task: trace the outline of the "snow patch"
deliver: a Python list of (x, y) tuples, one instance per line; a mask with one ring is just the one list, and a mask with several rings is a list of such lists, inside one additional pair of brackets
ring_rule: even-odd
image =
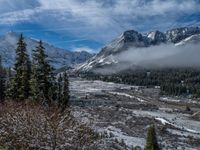
[(130, 95), (125, 93), (113, 92), (108, 92), (111, 94), (115, 95), (124, 96), (132, 99), (136, 99), (140, 102), (146, 102), (144, 100), (138, 97)]
[(127, 146), (131, 148), (132, 147), (140, 146), (140, 147), (144, 148), (144, 147), (146, 140), (144, 138), (136, 137), (129, 136), (122, 132), (121, 129), (117, 128), (113, 126), (108, 126), (108, 127), (101, 129), (98, 130), (98, 132), (100, 132), (105, 133), (105, 131), (108, 135), (112, 134), (113, 136), (113, 138), (117, 139), (119, 142), (123, 140)]
[(159, 121), (164, 125), (168, 124), (173, 126), (182, 130), (184, 130), (188, 132), (199, 134), (200, 134), (200, 132), (199, 132), (195, 130), (194, 130), (184, 127), (179, 126), (175, 124), (171, 123), (165, 119), (161, 118), (154, 118)]

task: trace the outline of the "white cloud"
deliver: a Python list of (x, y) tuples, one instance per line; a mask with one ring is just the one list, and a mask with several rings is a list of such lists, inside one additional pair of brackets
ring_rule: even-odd
[(0, 0), (0, 13), (3, 14), (1, 13), (6, 13), (16, 11), (18, 10), (19, 12), (19, 10), (30, 9), (37, 7), (40, 5), (38, 1), (36, 0), (37, 1), (33, 0)]
[(34, 18), (36, 13), (39, 13), (43, 11), (39, 9), (25, 9), (23, 10), (19, 10), (11, 12), (4, 13), (0, 15), (0, 24), (15, 24), (22, 21), (33, 21)]
[[(78, 36), (82, 36), (83, 35), (89, 38), (98, 40), (103, 42), (108, 41), (125, 30), (132, 28), (137, 29), (145, 28), (153, 26), (155, 27), (160, 26), (172, 26), (177, 23), (176, 21), (180, 14), (185, 14), (200, 13), (200, 3), (196, 0), (109, 0), (111, 1), (103, 0), (37, 0), (0, 0), (0, 6), (1, 4), (0, 13), (0, 24), (14, 24), (25, 21), (36, 22), (45, 27), (46, 28), (54, 28), (57, 32), (61, 28)], [(148, 18), (153, 16), (157, 16), (155, 20), (148, 20)]]
[(115, 57), (119, 61), (125, 62), (129, 64), (129, 65), (152, 66), (150, 65), (157, 66), (199, 66), (200, 62), (199, 58), (198, 57), (200, 53), (199, 48), (200, 48), (200, 44), (190, 44), (183, 46), (176, 46), (168, 44), (162, 44), (164, 45), (153, 46), (146, 48), (136, 48), (134, 49), (132, 48), (125, 52)]
[[(21, 0), (19, 1), (15, 0), (11, 2), (11, 0), (7, 1), (8, 0), (2, 0), (0, 3), (3, 9), (0, 9), (1, 10), (6, 12), (10, 10), (10, 12), (6, 14), (2, 14), (12, 18), (12, 15), (15, 15), (16, 11), (12, 11), (17, 9), (18, 3), (21, 2), (21, 9), (17, 11), (18, 16), (15, 17), (21, 21), (20, 17), (27, 19), (27, 14), (23, 12), (27, 11), (33, 13), (38, 13), (38, 9), (42, 10), (40, 16), (43, 13), (48, 12), (50, 17), (51, 16), (55, 17), (59, 16), (64, 19), (68, 19), (70, 14), (74, 19), (78, 20), (83, 21), (91, 25), (105, 26), (111, 24), (116, 24), (115, 20), (119, 17), (125, 18), (129, 18), (130, 21), (132, 19), (130, 18), (143, 17), (157, 15), (161, 15), (172, 12), (174, 13), (186, 12), (184, 13), (191, 12), (200, 12), (200, 6), (196, 0), (184, 0), (182, 1), (178, 0), (174, 1), (168, 0), (162, 1), (164, 0), (154, 0), (148, 1), (142, 0), (144, 1), (138, 0), (118, 0), (111, 4), (107, 4), (105, 8), (105, 3), (110, 3), (103, 0), (102, 1), (92, 0), (55, 0), (41, 0), (35, 1), (36, 5), (33, 1), (29, 1)], [(29, 14), (30, 20), (31, 18)], [(51, 9), (52, 13), (50, 11)]]
[(48, 10), (56, 10), (58, 14), (58, 15), (66, 17), (66, 18), (63, 19), (67, 19), (69, 18), (68, 14), (76, 20), (81, 21), (88, 24), (93, 25), (104, 26), (110, 23), (112, 20), (110, 16), (110, 13), (108, 13), (108, 9), (104, 8), (102, 2), (98, 2), (94, 0), (92, 1), (87, 0), (83, 2), (84, 1), (76, 0), (67, 0), (65, 1), (61, 0), (57, 0), (55, 4), (55, 1), (53, 0), (40, 0), (41, 6), (43, 9)]
[(132, 15), (136, 17), (142, 17), (156, 15), (162, 15), (168, 12), (172, 12), (174, 13), (183, 11), (184, 12), (190, 12), (196, 11), (200, 12), (200, 7), (196, 0), (181, 0), (183, 1), (177, 0), (154, 0), (146, 1), (146, 2), (143, 0), (144, 1), (138, 0), (118, 0), (115, 4), (113, 9), (116, 14), (127, 15)]

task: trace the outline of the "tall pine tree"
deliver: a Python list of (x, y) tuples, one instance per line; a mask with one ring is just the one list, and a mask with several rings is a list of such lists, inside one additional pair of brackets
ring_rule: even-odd
[(8, 99), (13, 97), (12, 93), (13, 95), (13, 93), (12, 89), (13, 91), (12, 87), (14, 86), (12, 86), (13, 78), (12, 80), (13, 77), (11, 68), (9, 67), (6, 72), (6, 79), (7, 77), (6, 82), (6, 91), (5, 94), (7, 99), (8, 97)]
[(2, 59), (0, 55), (0, 102), (3, 102), (5, 99), (5, 89), (6, 91), (5, 86), (6, 74), (5, 70), (2, 65)]
[(57, 94), (58, 94), (57, 98), (58, 100), (58, 104), (61, 105), (62, 104), (63, 94), (63, 90), (62, 92), (63, 88), (62, 89), (63, 85), (63, 81), (62, 83), (63, 79), (61, 74), (60, 74), (57, 80), (57, 90), (58, 90)]
[[(32, 66), (32, 71), (30, 83), (31, 93), (31, 97), (35, 100), (39, 100), (39, 99), (41, 96), (41, 92), (39, 88), (39, 77), (37, 73), (38, 73), (37, 68), (37, 64), (35, 63), (35, 59), (34, 61), (33, 59)], [(34, 59), (34, 57), (32, 58)]]
[(45, 49), (41, 40), (35, 50), (33, 50), (33, 55), (32, 53), (33, 59), (32, 71), (31, 84), (31, 88), (32, 94), (35, 100), (41, 100), (46, 103), (50, 104), (52, 96), (48, 95), (52, 92), (51, 90), (53, 86), (54, 82), (53, 84), (52, 69), (47, 60), (47, 56), (48, 57), (45, 53)]
[(23, 36), (22, 33), (19, 39), (17, 44), (16, 55), (16, 62), (14, 67), (15, 73), (15, 75), (12, 81), (11, 90), (10, 90), (12, 94), (11, 94), (13, 99), (22, 100), (27, 99), (30, 95), (30, 87), (29, 83), (31, 71), (31, 65), (28, 54), (27, 53), (26, 44)]
[(65, 108), (68, 106), (70, 97), (69, 90), (69, 82), (67, 73), (65, 72), (63, 76), (63, 94), (62, 103), (62, 107)]

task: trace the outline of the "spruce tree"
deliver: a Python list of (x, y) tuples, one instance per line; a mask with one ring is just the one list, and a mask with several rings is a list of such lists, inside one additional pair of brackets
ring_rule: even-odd
[(65, 72), (63, 76), (63, 96), (62, 103), (62, 107), (65, 108), (68, 106), (70, 97), (69, 90), (69, 83), (67, 73)]
[(145, 150), (159, 150), (159, 146), (158, 145), (156, 136), (155, 127), (154, 125), (153, 125), (149, 127), (147, 135), (147, 138)]
[(39, 88), (39, 80), (36, 67), (38, 66), (33, 62), (35, 61), (33, 61), (31, 78), (30, 82), (31, 94), (31, 95), (34, 100), (39, 100), (40, 95), (41, 97), (40, 92), (41, 92)]
[(30, 90), (29, 79), (30, 81), (31, 66), (28, 54), (27, 53), (26, 44), (23, 37), (22, 33), (19, 39), (17, 44), (16, 55), (16, 62), (14, 67), (15, 75), (11, 84), (11, 94), (13, 99), (22, 100), (26, 99), (31, 95), (29, 95)]
[(57, 100), (57, 94), (58, 96), (57, 92), (58, 92), (56, 79), (54, 71), (54, 69), (51, 65), (50, 68), (50, 78), (49, 76), (50, 83), (49, 81), (50, 85), (49, 94), (48, 95), (50, 100), (53, 101)]
[(62, 75), (60, 74), (57, 80), (57, 87), (58, 93), (56, 94), (58, 94), (57, 98), (58, 100), (58, 104), (61, 105), (62, 104), (63, 94), (63, 90), (62, 89), (63, 85), (62, 81), (63, 81)]
[(6, 76), (7, 80), (6, 81), (6, 91), (5, 95), (6, 93), (6, 98), (8, 98), (8, 99), (13, 97), (13, 95), (11, 95), (15, 92), (11, 91), (14, 89), (12, 89), (13, 85), (11, 84), (13, 81), (12, 77), (13, 77), (11, 68), (10, 67), (7, 69)]
[(47, 56), (48, 57), (45, 53), (45, 49), (42, 42), (41, 40), (35, 50), (33, 50), (33, 55), (32, 53), (33, 58), (32, 73), (31, 85), (31, 89), (33, 97), (37, 100), (41, 100), (45, 103), (51, 104), (50, 103), (52, 96), (48, 95), (50, 94), (54, 91), (50, 90), (52, 89), (54, 83), (53, 81), (52, 68), (49, 64), (47, 60)]
[(5, 90), (6, 86), (5, 88), (6, 73), (4, 68), (3, 68), (1, 56), (0, 57), (0, 102), (3, 102), (5, 99), (5, 91), (6, 89)]

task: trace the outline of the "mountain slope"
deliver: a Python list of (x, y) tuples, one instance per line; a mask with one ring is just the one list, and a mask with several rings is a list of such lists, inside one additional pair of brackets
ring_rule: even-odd
[(195, 34), (197, 35), (193, 35), (175, 44), (177, 46), (183, 46), (187, 44), (196, 44), (200, 43), (200, 34)]
[[(49, 57), (49, 60), (52, 65), (57, 69), (67, 65), (68, 66), (69, 66), (85, 62), (87, 60), (94, 55), (84, 51), (80, 52), (73, 52), (59, 48), (57, 48), (47, 43), (44, 43), (44, 48), (45, 46), (46, 53)], [(3, 60), (3, 64), (7, 67), (9, 67), (13, 66), (15, 59), (15, 54), (16, 44), (19, 37), (19, 34), (18, 34), (14, 32), (8, 32), (7, 34), (1, 37), (0, 38), (0, 55), (1, 55)], [(27, 44), (27, 49), (30, 56), (32, 52), (32, 51), (38, 43), (38, 40), (27, 37), (25, 37), (25, 40)]]
[[(97, 55), (90, 59), (85, 63), (81, 65), (76, 68), (76, 71), (82, 72), (86, 72), (98, 70), (100, 68), (107, 68), (105, 67), (115, 68), (124, 65), (129, 65), (128, 63), (124, 64), (122, 63), (125, 63), (116, 58), (120, 55), (125, 53), (129, 50), (129, 54), (133, 55), (136, 60), (135, 56), (139, 53), (136, 52), (140, 51), (144, 51), (145, 48), (150, 49), (152, 46), (152, 49), (158, 49), (158, 46), (163, 45), (162, 48), (163, 50), (166, 47), (171, 49), (173, 46), (177, 46), (200, 43), (200, 27), (185, 27), (183, 28), (178, 28), (169, 30), (163, 33), (164, 32), (157, 31), (153, 31), (148, 33), (142, 34), (136, 31), (132, 30), (126, 31), (121, 35), (115, 39), (109, 44), (103, 48), (102, 49)], [(178, 52), (181, 56), (181, 51), (177, 50), (175, 51)], [(126, 61), (125, 59), (122, 60)], [(151, 51), (147, 51), (150, 52), (149, 55)], [(159, 54), (159, 49), (158, 52)], [(147, 54), (142, 54), (145, 55)]]

